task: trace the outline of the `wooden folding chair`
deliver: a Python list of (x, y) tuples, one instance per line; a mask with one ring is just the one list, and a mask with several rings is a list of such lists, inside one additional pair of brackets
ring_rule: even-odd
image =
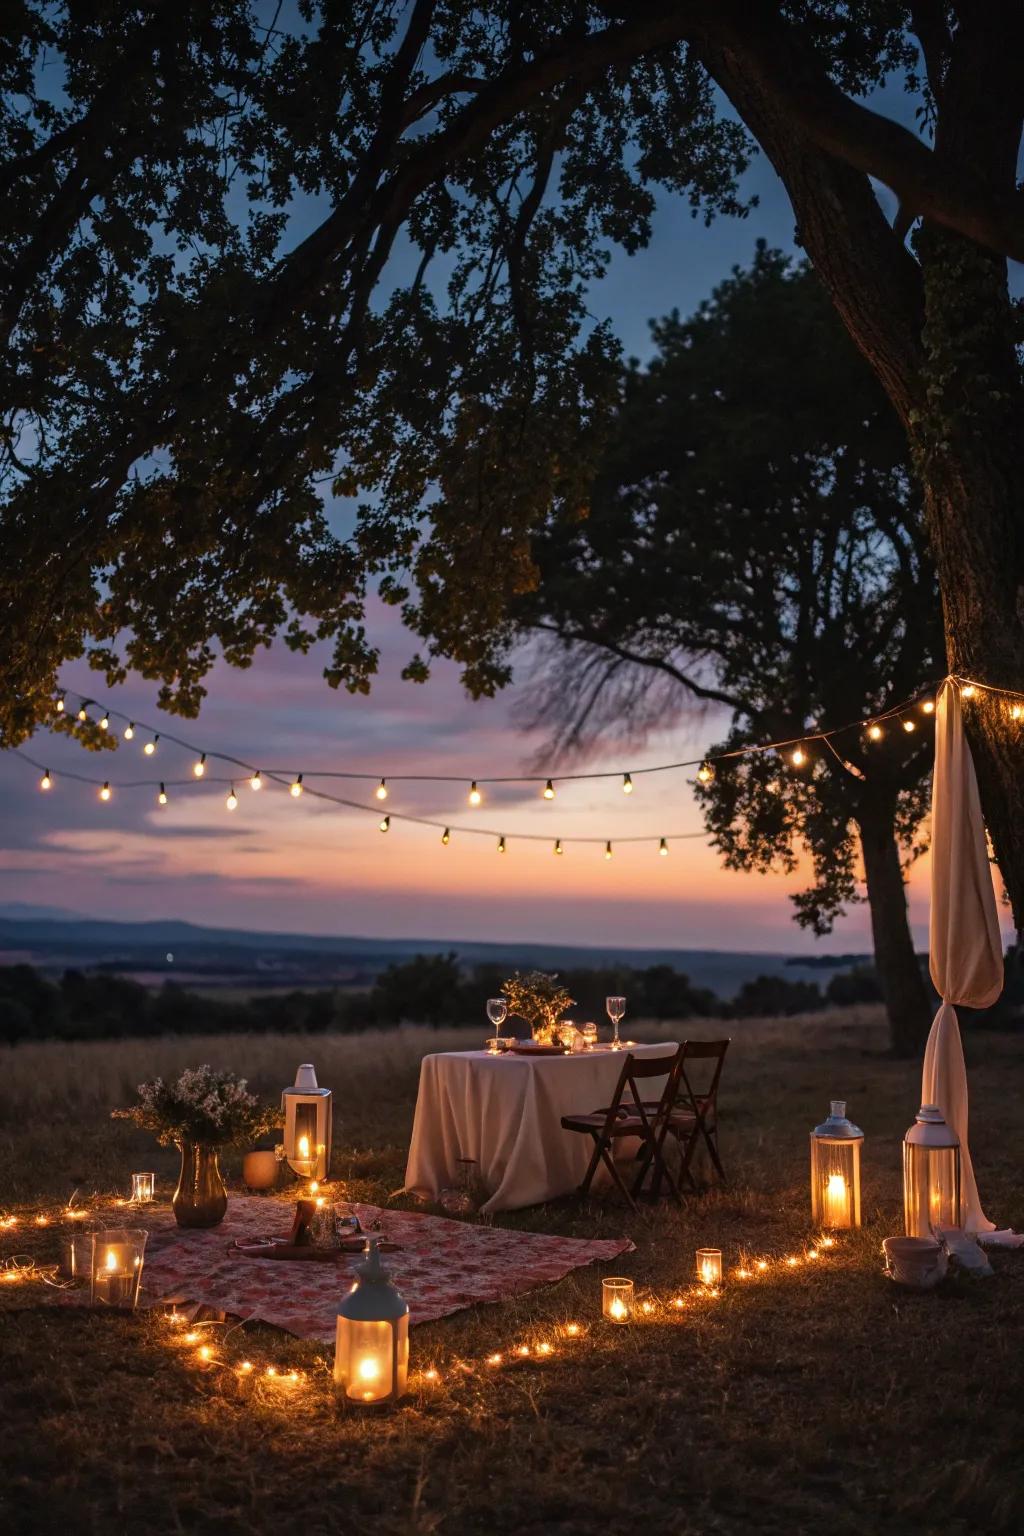
[[(592, 1136), (594, 1151), (579, 1190), (581, 1197), (587, 1194), (599, 1165), (603, 1162), (616, 1186), (634, 1211), (638, 1210), (636, 1199), (649, 1169), (655, 1172), (654, 1191), (658, 1191), (664, 1177), (674, 1198), (680, 1200), (678, 1185), (664, 1162), (663, 1151), (670, 1113), (677, 1100), (678, 1074), (682, 1061), (682, 1046), (671, 1056), (639, 1057), (626, 1053), (614, 1097), (609, 1107), (586, 1114), (564, 1116), (561, 1121), (562, 1129)], [(641, 1164), (630, 1190), (626, 1186), (613, 1156), (614, 1141), (625, 1136), (639, 1138), (644, 1144), (638, 1155)], [(662, 1097), (655, 1101), (644, 1101), (640, 1081), (667, 1075)]]
[[(681, 1176), (686, 1178), (693, 1189), (698, 1188), (691, 1169), (692, 1159), (699, 1143), (703, 1142), (718, 1176), (723, 1183), (727, 1182), (718, 1147), (717, 1095), (725, 1057), (731, 1040), (727, 1038), (715, 1041), (686, 1041), (681, 1045), (676, 1076), (675, 1101), (669, 1108), (665, 1120), (665, 1131), (679, 1143), (681, 1158)], [(695, 1061), (711, 1063), (710, 1076), (696, 1081), (691, 1064)], [(656, 1168), (653, 1193), (657, 1193), (661, 1175)], [(646, 1148), (640, 1156), (646, 1157)]]

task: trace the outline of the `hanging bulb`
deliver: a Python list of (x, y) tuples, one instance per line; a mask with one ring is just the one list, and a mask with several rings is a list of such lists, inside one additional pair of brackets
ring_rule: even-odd
[(39, 786), (42, 791), (48, 791), (52, 786), (52, 780), (48, 769), (45, 769)]
[(1011, 705), (1010, 715), (1013, 720), (1021, 720), (1024, 710), (1020, 704)]
[(157, 733), (152, 740), (146, 742), (143, 749), (146, 756), (153, 756), (157, 749), (157, 744), (159, 740), (159, 736)]
[(794, 767), (801, 767), (806, 761), (806, 755), (799, 745), (793, 752), (791, 756), (791, 761)]
[(552, 800), (555, 796), (555, 791), (553, 781), (549, 778), (547, 781), (543, 791), (543, 797), (548, 800)]
[(633, 783), (630, 772), (624, 773), (622, 788), (624, 794), (631, 794), (633, 791)]
[(101, 801), (108, 802), (111, 798), (111, 790), (109, 782), (105, 782), (99, 792), (99, 797)]
[(379, 824), (379, 830), (383, 833), (389, 832), (390, 824), (390, 816), (386, 815)]
[(876, 723), (872, 723), (868, 728), (867, 733), (870, 740), (877, 741), (883, 738), (883, 732), (881, 726)]
[(476, 781), (473, 781), (468, 796), (468, 803), (475, 807), (480, 805), (482, 801), (482, 795), (478, 788)]
[(714, 776), (714, 771), (712, 767), (709, 763), (705, 762), (699, 767), (696, 777), (700, 783), (705, 784), (710, 783)]
[(202, 753), (200, 757), (193, 765), (193, 773), (196, 778), (200, 778), (204, 776), (206, 769), (206, 754)]
[(81, 705), (77, 713), (77, 717), (79, 721), (83, 722), (88, 719), (87, 702), (83, 700)]
[(135, 732), (134, 722), (130, 721), (125, 728), (123, 735), (124, 739), (129, 741), (133, 739)]
[(923, 713), (930, 715), (934, 713), (935, 707), (934, 701), (929, 699), (923, 702), (921, 706)]
[(251, 777), (249, 781), (250, 788), (254, 791), (261, 791), (263, 784), (262, 777), (258, 769)]
[(446, 827), (443, 831), (441, 838), (442, 845), (447, 846), (450, 841), (450, 830)]
[(553, 850), (554, 854), (560, 856), (563, 854), (563, 849), (561, 839), (556, 839)]
[(100, 729), (105, 731), (109, 729), (110, 722), (108, 714), (105, 712), (98, 723)]
[(506, 852), (506, 840), (504, 835), (501, 835), (498, 840), (497, 849), (498, 853), (503, 854)]
[(55, 700), (55, 708), (57, 713), (61, 713), (65, 712), (65, 700), (62, 695)]
[(966, 699), (973, 698), (976, 693), (976, 689), (973, 684), (969, 684), (963, 687), (961, 696)]
[(228, 810), (233, 812), (237, 807), (238, 801), (233, 783), (225, 803)]
[(665, 857), (668, 855), (669, 850), (666, 838), (662, 837), (659, 844), (659, 852), (660, 856)]
[(604, 856), (607, 861), (613, 857), (612, 844), (610, 840), (606, 842)]
[(303, 792), (303, 775), (300, 773), (290, 787), (290, 793), (292, 797), (297, 798), (301, 796)]
[(906, 733), (911, 734), (915, 729), (915, 722), (909, 718), (902, 721), (902, 727)]
[(157, 798), (159, 805), (163, 806), (168, 803), (168, 797), (166, 792), (164, 783), (161, 781)]
[(388, 790), (386, 784), (386, 780), (382, 777), (375, 793), (376, 798), (380, 801), (385, 801), (388, 797)]

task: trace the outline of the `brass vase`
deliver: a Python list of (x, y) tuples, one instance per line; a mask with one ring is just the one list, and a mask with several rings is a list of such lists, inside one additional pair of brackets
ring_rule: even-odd
[(187, 1228), (213, 1227), (223, 1219), (227, 1206), (227, 1195), (219, 1169), (217, 1148), (193, 1143), (180, 1143), (179, 1148), (181, 1155), (181, 1170), (178, 1185), (171, 1201), (177, 1224)]

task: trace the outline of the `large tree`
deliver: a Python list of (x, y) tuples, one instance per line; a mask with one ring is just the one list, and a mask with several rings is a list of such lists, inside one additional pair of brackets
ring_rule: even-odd
[[(813, 272), (759, 246), (750, 270), (735, 272), (689, 320), (672, 316), (654, 326), (655, 358), (625, 374), (622, 403), (583, 519), (554, 521), (534, 542), (541, 582), (517, 607), (525, 632), (546, 637), (539, 690), (526, 690), (531, 722), (548, 724), (556, 747), (588, 751), (593, 743), (668, 728), (699, 701), (729, 715), (729, 729), (694, 782), (713, 841), (732, 869), (794, 871), (801, 850), (810, 854), (811, 884), (795, 897), (797, 921), (823, 935), (858, 893), (862, 865), (877, 963), (896, 1053), (915, 1054), (927, 1034), (930, 1009), (907, 918), (903, 866), (919, 851), (932, 747), (930, 716), (919, 707), (943, 669), (941, 613), (916, 487), (907, 468), (905, 438), (884, 392), (843, 331)], [(777, 741), (799, 743), (805, 760), (795, 767), (790, 751), (727, 756)], [(804, 738), (836, 729), (828, 743)]]
[[(1014, 180), (1024, 107), (1024, 9), (1018, 0), (900, 5), (882, 0), (647, 0), (470, 6), (463, 0), (307, 0), (277, 10), (239, 0), (58, 3), (21, 0), (0, 43), (2, 224), (0, 418), (4, 422), (3, 741), (16, 741), (47, 715), (61, 662), (85, 648), (114, 682), (127, 662), (161, 683), (164, 704), (194, 713), (215, 646), (241, 665), (282, 626), (297, 647), (318, 635), (336, 641), (330, 682), (365, 689), (376, 661), (360, 623), (367, 582), (378, 581), (432, 648), (459, 658), (471, 688), (488, 691), (504, 680), (507, 599), (535, 579), (530, 533), (551, 508), (580, 509), (618, 366), (607, 331), (589, 322), (587, 293), (611, 240), (631, 248), (647, 239), (656, 185), (708, 216), (740, 211), (736, 179), (755, 147), (766, 153), (789, 193), (800, 238), (847, 328), (895, 404), (924, 488), (925, 517), (942, 593), (949, 667), (995, 684), (1024, 687), (1024, 545), (1017, 466), (1024, 398), (1006, 257), (1024, 259), (1024, 200)], [(1024, 794), (1017, 731), (1002, 708), (983, 703), (968, 720), (989, 828), (1019, 926), (1024, 923)], [(352, 539), (330, 537), (316, 483), (335, 474), (338, 491), (372, 491)], [(864, 97), (895, 72), (921, 112), (922, 135), (866, 105)], [(391, 257), (412, 250), (409, 280), (393, 284)], [(895, 193), (901, 212), (887, 220), (872, 182)]]

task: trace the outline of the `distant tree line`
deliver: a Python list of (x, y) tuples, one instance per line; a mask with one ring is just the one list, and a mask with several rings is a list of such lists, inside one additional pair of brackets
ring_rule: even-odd
[[(409, 1023), (478, 1027), (482, 1038), (487, 1030), (485, 998), (499, 994), (508, 969), (488, 964), (465, 970), (455, 954), (420, 956), (385, 969), (369, 991), (300, 990), (232, 999), (187, 990), (170, 981), (154, 990), (128, 978), (71, 969), (53, 982), (28, 964), (0, 968), (0, 1044), (48, 1038), (76, 1040), (226, 1032), (344, 1032)], [(724, 1002), (666, 964), (639, 969), (621, 966), (563, 971), (562, 979), (577, 1003), (571, 1016), (605, 1023), (604, 998), (614, 993), (627, 996), (630, 1018), (663, 1020), (800, 1014), (826, 1006), (878, 1001), (881, 995), (876, 975), (867, 967), (834, 976), (823, 992), (816, 983), (764, 975), (746, 983), (733, 1001)]]

